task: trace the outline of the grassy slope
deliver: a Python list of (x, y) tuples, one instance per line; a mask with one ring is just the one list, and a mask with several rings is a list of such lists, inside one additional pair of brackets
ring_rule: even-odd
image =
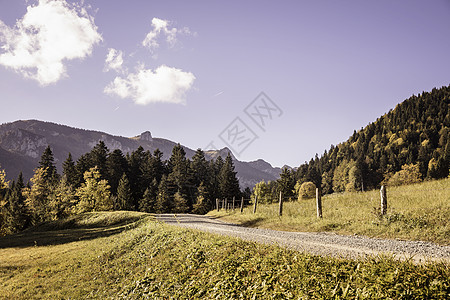
[[(333, 259), (307, 255), (273, 246), (261, 245), (170, 226), (156, 222), (150, 215), (128, 212), (84, 214), (65, 221), (33, 229), (12, 238), (0, 238), (0, 298), (12, 299), (29, 298), (57, 299), (64, 298), (78, 299), (83, 298), (120, 298), (135, 299), (147, 296), (151, 299), (189, 299), (204, 298), (229, 299), (272, 298), (276, 299), (303, 298), (339, 298), (380, 299), (393, 298), (442, 299), (450, 295), (449, 265), (433, 263), (417, 266), (409, 262), (400, 262), (387, 258), (377, 258), (357, 261)], [(13, 239), (16, 247), (8, 245)]]
[(426, 182), (414, 185), (388, 188), (388, 214), (382, 218), (379, 217), (380, 197), (379, 191), (327, 195), (323, 199), (323, 220), (316, 217), (315, 199), (306, 200), (284, 203), (283, 217), (278, 217), (278, 203), (267, 205), (258, 205), (256, 214), (253, 214), (253, 207), (246, 207), (242, 215), (239, 210), (233, 211), (209, 212), (213, 216), (220, 217), (225, 220), (248, 226), (293, 231), (329, 231), (344, 234), (357, 234), (375, 237), (433, 241), (440, 244), (450, 244), (450, 179)]

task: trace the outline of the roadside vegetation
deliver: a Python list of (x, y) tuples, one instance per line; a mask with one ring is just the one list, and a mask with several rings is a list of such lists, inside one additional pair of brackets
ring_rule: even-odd
[[(410, 261), (402, 262), (386, 257), (355, 260), (339, 259), (308, 255), (274, 246), (263, 245), (171, 226), (155, 221), (151, 215), (137, 212), (105, 212), (101, 213), (88, 213), (36, 227), (18, 234), (0, 238), (0, 284), (2, 288), (1, 299), (78, 299), (82, 298), (105, 299), (200, 299), (251, 299), (255, 298), (290, 299), (307, 298), (318, 299), (443, 299), (448, 297), (450, 286), (450, 267), (443, 263), (430, 263), (416, 266)], [(12, 239), (16, 242), (15, 247), (8, 244)]]
[(282, 217), (278, 215), (278, 203), (266, 204), (257, 204), (257, 212), (253, 215), (253, 205), (247, 206), (241, 215), (239, 209), (226, 211), (222, 210), (209, 212), (210, 216), (219, 217), (224, 220), (248, 226), (290, 231), (325, 231), (343, 234), (357, 234), (373, 237), (431, 241), (446, 245), (450, 244), (450, 224), (447, 219), (450, 214), (450, 178), (440, 180), (430, 181), (412, 185), (389, 187), (387, 191), (388, 201), (387, 215), (381, 216), (380, 211), (380, 192), (376, 190), (365, 192), (350, 192), (327, 195), (322, 198), (323, 206), (323, 219), (316, 218), (316, 202), (314, 198), (298, 200), (284, 203)]

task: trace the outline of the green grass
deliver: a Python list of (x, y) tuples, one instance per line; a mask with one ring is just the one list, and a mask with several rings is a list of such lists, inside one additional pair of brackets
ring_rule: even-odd
[(247, 226), (292, 231), (326, 231), (344, 234), (356, 234), (374, 237), (431, 241), (441, 244), (450, 244), (450, 179), (426, 182), (409, 186), (393, 187), (388, 187), (387, 191), (388, 201), (388, 214), (382, 217), (379, 215), (380, 199), (380, 191), (376, 191), (336, 194), (323, 197), (323, 219), (317, 219), (316, 214), (315, 199), (290, 202), (284, 202), (283, 217), (278, 217), (278, 204), (258, 205), (256, 214), (253, 214), (253, 207), (247, 207), (242, 214), (238, 210), (225, 212), (224, 210), (210, 212), (209, 215)]
[[(150, 215), (135, 213), (114, 212), (85, 214), (75, 217), (76, 221), (67, 220), (42, 226), (15, 236), (16, 247), (9, 246), (5, 238), (0, 238), (0, 298), (9, 299), (172, 299), (445, 299), (450, 295), (450, 269), (447, 263), (432, 263), (416, 265), (409, 261), (401, 262), (388, 257), (380, 257), (355, 261), (308, 255), (274, 246), (262, 245), (171, 226), (157, 222)], [(37, 244), (29, 246), (29, 240), (35, 240)], [(73, 233), (74, 238), (67, 239)]]

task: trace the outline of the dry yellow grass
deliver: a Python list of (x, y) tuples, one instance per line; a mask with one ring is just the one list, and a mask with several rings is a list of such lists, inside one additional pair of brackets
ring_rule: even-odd
[(376, 237), (432, 241), (441, 244), (450, 244), (450, 179), (426, 182), (407, 186), (388, 187), (388, 207), (387, 216), (379, 217), (380, 199), (380, 194), (378, 190), (372, 191), (326, 195), (323, 199), (323, 219), (317, 219), (316, 214), (315, 199), (283, 203), (283, 217), (278, 217), (278, 204), (258, 205), (256, 214), (253, 214), (253, 207), (247, 207), (242, 214), (238, 211), (211, 211), (209, 215), (246, 226), (266, 228), (290, 231), (329, 231), (344, 234), (356, 234)]

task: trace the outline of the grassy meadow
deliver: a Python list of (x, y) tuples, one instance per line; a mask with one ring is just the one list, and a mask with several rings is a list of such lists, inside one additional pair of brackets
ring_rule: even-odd
[(327, 231), (342, 234), (357, 234), (373, 237), (430, 241), (446, 245), (450, 245), (450, 178), (441, 180), (425, 182), (407, 186), (387, 187), (388, 208), (387, 215), (380, 217), (380, 192), (377, 190), (366, 192), (347, 193), (327, 195), (322, 198), (323, 216), (322, 220), (316, 217), (316, 207), (315, 199), (287, 202), (283, 202), (283, 215), (279, 218), (278, 211), (278, 203), (270, 204), (258, 204), (256, 214), (253, 214), (253, 206), (247, 206), (241, 215), (239, 209), (226, 211), (213, 211), (208, 214), (228, 221), (248, 226), (290, 231)]
[(107, 212), (103, 213), (87, 213), (64, 220), (44, 225), (13, 236), (0, 238), (0, 298), (7, 299), (330, 299), (443, 299), (449, 296), (450, 284), (450, 267), (443, 263), (431, 263), (417, 266), (408, 261), (402, 262), (386, 257), (356, 260), (339, 259), (308, 255), (274, 246), (263, 245), (171, 226), (155, 221), (151, 215), (133, 212)]

